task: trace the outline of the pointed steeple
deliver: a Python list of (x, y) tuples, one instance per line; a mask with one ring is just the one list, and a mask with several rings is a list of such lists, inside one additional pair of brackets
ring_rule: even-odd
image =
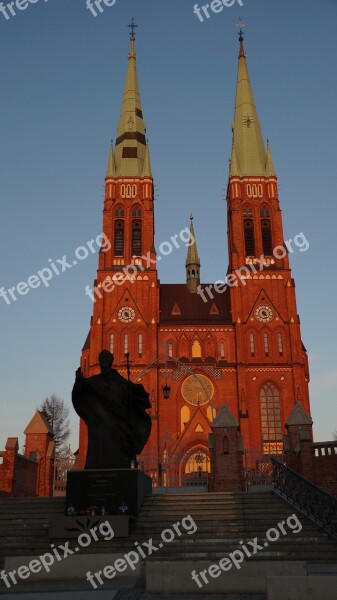
[(192, 293), (196, 293), (197, 289), (200, 284), (200, 260), (198, 254), (193, 222), (193, 217), (191, 214), (190, 221), (191, 219), (190, 228), (190, 238), (187, 256), (186, 261), (186, 281), (188, 289)]
[(116, 172), (117, 176), (122, 176), (141, 177), (143, 174), (145, 159), (148, 151), (146, 137), (146, 126), (143, 117), (141, 101), (138, 80), (136, 58), (134, 29), (136, 26), (133, 21), (131, 26), (132, 30), (130, 41), (130, 48), (127, 72), (120, 116), (117, 129), (117, 137), (115, 149), (115, 156)]
[(242, 28), (240, 34), (239, 40), (240, 44), (238, 74), (236, 95), (235, 114), (233, 128), (233, 144), (232, 159), (233, 171), (232, 175), (243, 176), (266, 176), (266, 168), (267, 156), (261, 128), (249, 76), (244, 48), (244, 41)]
[(235, 146), (233, 140), (232, 151), (232, 152), (230, 164), (229, 175), (230, 177), (239, 176), (239, 171), (236, 154)]
[(115, 177), (116, 173), (116, 169), (115, 162), (113, 146), (113, 142), (111, 141), (109, 156), (107, 171), (106, 177), (108, 178), (112, 178)]
[(276, 177), (276, 174), (272, 156), (269, 140), (267, 142), (267, 150), (266, 169), (266, 176), (269, 177)]
[(142, 176), (144, 177), (148, 177), (152, 178), (152, 171), (150, 154), (149, 145), (147, 141), (147, 145), (146, 147), (144, 164)]

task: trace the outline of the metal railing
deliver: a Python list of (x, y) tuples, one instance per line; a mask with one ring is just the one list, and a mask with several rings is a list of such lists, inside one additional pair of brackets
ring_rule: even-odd
[(330, 495), (295, 472), (276, 460), (272, 459), (273, 469), (273, 481), (275, 492), (298, 509), (335, 538), (337, 539), (337, 499)]
[(246, 485), (246, 489), (253, 485), (264, 486), (273, 486), (273, 468), (272, 459), (285, 463), (285, 458), (284, 454), (272, 455), (264, 453), (262, 448), (246, 450), (244, 456), (245, 479)]
[(159, 454), (151, 454), (145, 453), (138, 457), (138, 467), (152, 478), (153, 487), (157, 488), (178, 487), (203, 487), (208, 485), (210, 470), (210, 459), (205, 450), (196, 448), (192, 451), (188, 452), (174, 452), (176, 453), (163, 452)]
[(62, 455), (57, 457), (56, 458), (54, 463), (53, 486), (53, 496), (63, 496), (66, 494), (67, 476), (68, 471), (73, 469), (75, 466), (76, 458), (72, 452), (69, 450)]

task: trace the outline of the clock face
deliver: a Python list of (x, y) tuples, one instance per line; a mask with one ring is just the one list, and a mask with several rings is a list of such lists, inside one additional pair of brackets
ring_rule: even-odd
[(272, 308), (267, 305), (261, 305), (256, 308), (255, 313), (255, 318), (259, 321), (263, 323), (267, 323), (273, 320), (274, 316), (274, 314)]
[(212, 382), (205, 376), (199, 374), (195, 376), (190, 376), (186, 378), (182, 385), (182, 394), (185, 401), (192, 405), (204, 405), (208, 403), (212, 398), (214, 393), (214, 388)]
[(118, 315), (119, 320), (124, 323), (130, 323), (134, 320), (135, 316), (135, 311), (130, 307), (124, 307), (119, 310)]

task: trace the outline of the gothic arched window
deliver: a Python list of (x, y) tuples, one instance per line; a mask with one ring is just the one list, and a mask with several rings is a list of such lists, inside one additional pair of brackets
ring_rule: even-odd
[(271, 256), (273, 253), (272, 232), (271, 227), (270, 211), (267, 205), (263, 204), (260, 211), (261, 224), (262, 240), (263, 252), (264, 256)]
[(264, 348), (265, 356), (269, 356), (269, 340), (268, 335), (269, 334), (265, 333), (263, 335), (264, 344)]
[(246, 204), (243, 209), (243, 215), (244, 219), (248, 218), (249, 219), (253, 219), (253, 211), (250, 205), (248, 204)]
[(254, 228), (253, 211), (250, 205), (246, 204), (243, 208), (243, 219), (244, 229), (245, 245), (245, 249), (246, 257), (255, 256), (255, 241)]
[(142, 357), (143, 353), (143, 336), (144, 335), (140, 334), (138, 336), (138, 356), (141, 357)]
[(265, 454), (275, 454), (282, 453), (282, 432), (280, 395), (278, 390), (274, 384), (270, 382), (266, 382), (260, 390), (261, 421), (262, 429), (263, 449)]
[(124, 254), (124, 221), (122, 220), (116, 220), (115, 222), (114, 233), (114, 252), (115, 256), (123, 256)]
[(202, 354), (201, 345), (199, 341), (195, 339), (192, 345), (192, 358), (201, 358)]
[(142, 216), (142, 212), (139, 206), (137, 204), (132, 210), (132, 217), (135, 218), (141, 218)]
[(279, 355), (282, 356), (283, 356), (283, 338), (282, 333), (278, 333), (277, 335), (278, 339), (278, 347)]
[(249, 337), (250, 351), (251, 356), (254, 357), (255, 355), (255, 344), (254, 333), (250, 333)]
[(255, 256), (255, 243), (254, 228), (254, 224), (253, 220), (248, 219), (244, 219), (244, 228), (245, 246), (246, 257), (252, 256)]
[(123, 218), (125, 217), (125, 213), (123, 208), (122, 205), (117, 205), (115, 209), (115, 214), (114, 212), (115, 217), (119, 218)]
[(141, 256), (142, 252), (142, 224), (141, 220), (133, 220), (132, 223), (132, 256)]

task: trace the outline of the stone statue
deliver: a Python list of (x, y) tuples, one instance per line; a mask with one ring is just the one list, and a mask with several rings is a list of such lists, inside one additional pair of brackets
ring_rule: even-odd
[(130, 468), (131, 461), (136, 461), (136, 455), (141, 453), (150, 435), (152, 423), (150, 417), (145, 411), (151, 407), (149, 395), (141, 384), (132, 383), (120, 375), (112, 366), (114, 358), (110, 351), (104, 350), (99, 355), (101, 374), (85, 378), (79, 368), (76, 373), (76, 379), (72, 393), (72, 401), (76, 412), (84, 421), (88, 428), (88, 448), (85, 469)]

